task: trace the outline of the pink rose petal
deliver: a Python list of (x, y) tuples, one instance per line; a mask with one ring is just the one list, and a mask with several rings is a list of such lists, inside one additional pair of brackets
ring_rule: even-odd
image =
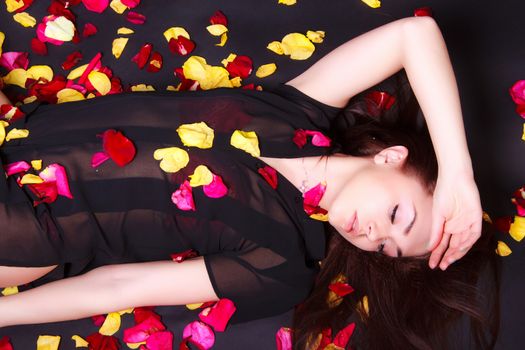
[(215, 331), (223, 332), (226, 328), (227, 324), (232, 316), (236, 310), (234, 303), (230, 299), (223, 298), (218, 301), (214, 306), (205, 309), (199, 313), (199, 318), (204, 322), (213, 327)]
[(93, 155), (91, 161), (91, 167), (94, 168), (98, 167), (99, 166), (111, 158), (104, 152), (98, 152), (94, 154)]
[(224, 196), (228, 193), (228, 189), (223, 182), (221, 177), (217, 175), (213, 174), (213, 179), (211, 183), (203, 186), (203, 191), (205, 195), (211, 198), (219, 198)]
[(509, 92), (513, 100), (516, 104), (525, 104), (525, 80), (518, 80), (509, 90)]
[(11, 163), (6, 165), (5, 167), (6, 175), (9, 176), (22, 172), (25, 172), (31, 168), (30, 164), (24, 161), (19, 161), (17, 162)]
[(39, 173), (39, 175), (45, 182), (56, 181), (57, 190), (58, 194), (66, 197), (71, 199), (73, 197), (70, 190), (66, 172), (64, 167), (58, 164), (54, 163), (55, 164), (51, 164)]
[(128, 328), (124, 330), (123, 341), (127, 343), (137, 343), (145, 341), (149, 338), (151, 334), (161, 331), (164, 331), (166, 328), (162, 322), (157, 318), (153, 316), (149, 316), (149, 317), (133, 327)]
[(98, 13), (102, 13), (108, 6), (109, 4), (109, 0), (82, 0), (82, 2), (86, 8), (87, 9), (94, 12)]
[(192, 187), (187, 179), (183, 184), (180, 185), (179, 189), (174, 192), (171, 197), (172, 201), (179, 209), (184, 210), (191, 210), (195, 211), (195, 206), (192, 193)]
[(281, 327), (276, 334), (276, 340), (277, 350), (292, 350), (292, 338), (291, 329), (286, 327)]
[(329, 147), (331, 143), (331, 139), (327, 137), (323, 134), (321, 132), (317, 131), (306, 130), (305, 132), (307, 136), (312, 136), (312, 144), (316, 146), (323, 147)]
[(143, 15), (139, 13), (133, 11), (129, 11), (126, 16), (126, 19), (130, 22), (136, 24), (144, 24), (146, 20), (146, 17)]
[(3, 52), (0, 57), (0, 66), (4, 67), (9, 71), (14, 69), (19, 68), (27, 69), (29, 63), (28, 58), (28, 52)]
[(150, 335), (146, 342), (146, 346), (148, 350), (173, 350), (173, 334), (168, 331), (160, 331)]
[(194, 321), (186, 326), (183, 331), (183, 339), (186, 340), (204, 350), (209, 350), (214, 344), (215, 340), (215, 336), (211, 328), (207, 325), (199, 321)]

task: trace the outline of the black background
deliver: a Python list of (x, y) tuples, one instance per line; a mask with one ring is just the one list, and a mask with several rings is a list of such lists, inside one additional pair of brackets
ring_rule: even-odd
[[(525, 4), (521, 1), (383, 0), (380, 9), (372, 9), (358, 0), (300, 0), (293, 6), (278, 5), (276, 0), (205, 1), (201, 0), (144, 0), (135, 10), (148, 18), (145, 25), (133, 25), (108, 8), (102, 15), (88, 11), (81, 5), (71, 8), (77, 16), (77, 27), (81, 30), (88, 21), (97, 25), (98, 33), (76, 44), (66, 43), (61, 46), (48, 45), (49, 56), (38, 56), (31, 52), (28, 41), (35, 36), (35, 28), (25, 28), (14, 22), (3, 6), (0, 10), (0, 30), (6, 34), (3, 51), (29, 51), (30, 65), (45, 64), (52, 66), (55, 74), (67, 74), (59, 66), (73, 50), (80, 50), (85, 58), (79, 64), (87, 63), (98, 51), (103, 53), (102, 63), (112, 69), (125, 86), (141, 83), (151, 84), (158, 90), (164, 90), (167, 85), (177, 85), (178, 81), (173, 74), (173, 69), (181, 66), (186, 59), (171, 53), (161, 33), (170, 26), (182, 26), (188, 30), (197, 47), (192, 54), (206, 58), (209, 64), (216, 65), (230, 53), (246, 55), (253, 59), (255, 67), (274, 61), (279, 68), (275, 74), (261, 80), (253, 75), (244, 81), (268, 87), (293, 78), (335, 47), (364, 32), (395, 19), (412, 15), (415, 8), (430, 6), (445, 38), (456, 74), (460, 92), (468, 141), (484, 209), (493, 217), (516, 214), (510, 200), (511, 194), (525, 182), (525, 142), (521, 140), (524, 120), (516, 114), (508, 90), (516, 80), (525, 79), (525, 48), (523, 41)], [(512, 248), (513, 254), (503, 259), (502, 304), (502, 324), (498, 349), (519, 349), (525, 309), (523, 298), (525, 294), (523, 245), (514, 241), (505, 234), (500, 238)], [(224, 333), (218, 333), (215, 349), (275, 349), (275, 333), (279, 327), (289, 324), (290, 313), (276, 317), (232, 326)], [(9, 335), (16, 350), (35, 348), (37, 334), (59, 334), (63, 335), (60, 349), (73, 349), (75, 344), (69, 338), (74, 334), (86, 336), (98, 330), (90, 320), (0, 329), (0, 336)], [(266, 49), (267, 44), (291, 32), (304, 32), (308, 30), (326, 30), (325, 42), (316, 45), (316, 52), (306, 61), (294, 61), (285, 56), (279, 56)], [(164, 57), (163, 69), (157, 73), (142, 72), (130, 60), (147, 41)], [(197, 312), (186, 312), (183, 308), (165, 307), (158, 309), (175, 338), (174, 345), (178, 345), (184, 325), (197, 318)], [(214, 46), (220, 39), (210, 35), (205, 29), (212, 14), (219, 9), (228, 17), (229, 40), (224, 47)], [(123, 25), (135, 30), (119, 60), (111, 56), (111, 41), (117, 37), (116, 30)], [(50, 1), (37, 0), (26, 10), (40, 22)], [(123, 328), (132, 326), (130, 315), (124, 317)], [(388, 57), (375, 57), (378, 65)]]

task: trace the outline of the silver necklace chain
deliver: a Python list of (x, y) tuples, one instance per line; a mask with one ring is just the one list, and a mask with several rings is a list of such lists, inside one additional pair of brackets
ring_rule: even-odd
[[(305, 175), (304, 179), (303, 179), (299, 188), (300, 192), (304, 195), (310, 189), (309, 184), (308, 172), (304, 164), (305, 160), (305, 157), (303, 157), (301, 163), (302, 163), (302, 167)], [(324, 172), (324, 181), (326, 181), (326, 173), (328, 160), (328, 156), (326, 156)]]

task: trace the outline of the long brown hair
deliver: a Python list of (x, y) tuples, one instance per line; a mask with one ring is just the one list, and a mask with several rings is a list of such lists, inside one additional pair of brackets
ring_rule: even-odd
[[(443, 271), (438, 269), (432, 270), (428, 267), (428, 259), (418, 258), (391, 258), (378, 253), (362, 251), (349, 243), (327, 224), (329, 240), (327, 257), (323, 260), (313, 293), (295, 310), (293, 338), (294, 349), (316, 349), (314, 344), (319, 334), (328, 328), (335, 334), (353, 320), (360, 323), (350, 342), (352, 349), (447, 349), (462, 348), (469, 347), (484, 349), (493, 347), (496, 338), (499, 321), (498, 312), (498, 276), (492, 235), (486, 230), (468, 254)], [(371, 101), (361, 96), (332, 124), (331, 137), (336, 142), (332, 151), (359, 156), (371, 156), (386, 147), (399, 144), (408, 147), (409, 154), (404, 171), (417, 177), (429, 191), (433, 192), (437, 176), (437, 162), (427, 129), (422, 120), (416, 100), (404, 76), (397, 76), (396, 106), (387, 110), (381, 110)], [(355, 291), (334, 303), (329, 301), (329, 286), (338, 276), (343, 276)], [(452, 338), (455, 331), (462, 329), (468, 325), (468, 338), (460, 345)], [(370, 309), (365, 311), (362, 300), (366, 295)]]

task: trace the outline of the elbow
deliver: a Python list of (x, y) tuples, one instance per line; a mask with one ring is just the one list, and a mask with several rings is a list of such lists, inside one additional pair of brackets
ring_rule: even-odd
[(435, 33), (441, 33), (438, 25), (436, 21), (432, 17), (428, 16), (415, 16), (402, 19), (401, 22), (402, 30), (405, 36), (411, 36), (415, 34), (419, 36), (420, 35), (435, 35)]

